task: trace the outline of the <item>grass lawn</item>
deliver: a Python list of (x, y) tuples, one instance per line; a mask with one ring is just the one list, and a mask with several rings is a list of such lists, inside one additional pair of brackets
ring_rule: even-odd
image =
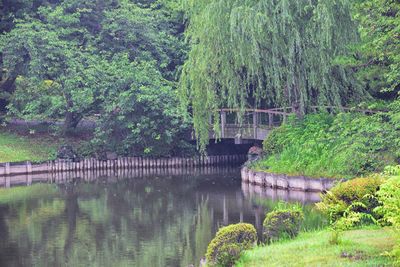
[(0, 162), (9, 162), (28, 161), (26, 160), (35, 161), (42, 161), (54, 157), (58, 147), (59, 143), (55, 141), (50, 138), (45, 137), (31, 136), (33, 137), (20, 135), (4, 131), (0, 131)]
[(90, 140), (93, 135), (93, 129), (87, 126), (82, 126), (74, 130), (66, 137), (55, 134), (54, 130), (49, 125), (43, 124), (30, 125), (22, 123), (17, 124), (13, 123), (6, 126), (0, 126), (0, 162), (14, 162), (27, 161), (38, 162), (56, 158), (57, 149), (62, 145), (67, 144), (71, 145), (77, 149), (84, 142)]
[(235, 266), (240, 267), (263, 266), (363, 266), (394, 266), (392, 259), (383, 255), (386, 251), (390, 251), (395, 243), (394, 232), (389, 228), (365, 229), (346, 231), (343, 236), (342, 241), (339, 245), (333, 245), (329, 244), (329, 238), (331, 233), (327, 230), (316, 232), (302, 233), (296, 239), (279, 242), (268, 246), (261, 246), (246, 252)]

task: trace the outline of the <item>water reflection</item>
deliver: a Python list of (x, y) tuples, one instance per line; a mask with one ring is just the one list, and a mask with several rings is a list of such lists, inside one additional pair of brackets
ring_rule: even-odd
[[(276, 200), (266, 200), (265, 195), (256, 193), (245, 185), (241, 186), (239, 169), (190, 170), (186, 173), (166, 173), (131, 176), (127, 175), (92, 176), (88, 178), (83, 175), (61, 179), (46, 178), (50, 183), (6, 189), (1, 189), (0, 194), (0, 266), (129, 266), (186, 266), (197, 263), (205, 253), (207, 245), (219, 227), (241, 221), (253, 223), (260, 232), (265, 211), (272, 208), (276, 204)], [(312, 224), (318, 225), (320, 221), (316, 216)]]

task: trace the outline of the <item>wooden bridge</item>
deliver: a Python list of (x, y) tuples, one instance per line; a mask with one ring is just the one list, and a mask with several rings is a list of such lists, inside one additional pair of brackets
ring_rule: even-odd
[(237, 109), (219, 109), (220, 117), (220, 136), (217, 136), (217, 133), (213, 131), (210, 132), (210, 139), (217, 139), (218, 137), (222, 139), (234, 139), (236, 144), (240, 144), (244, 142), (244, 140), (263, 140), (268, 136), (272, 129), (281, 125), (292, 112), (288, 110), (278, 109), (269, 109), (265, 110), (259, 109), (247, 109), (243, 111), (243, 119), (241, 124), (238, 123), (237, 115), (240, 111)]
[[(239, 109), (231, 109), (225, 108), (219, 110), (220, 116), (220, 135), (219, 137), (215, 131), (210, 131), (209, 136), (210, 139), (234, 139), (236, 144), (240, 144), (249, 140), (249, 141), (256, 140), (265, 140), (273, 128), (280, 126), (284, 122), (286, 121), (287, 117), (295, 113), (291, 107), (282, 107), (284, 108), (262, 109), (246, 109), (243, 111), (243, 119), (241, 124), (238, 123), (237, 114), (240, 112)], [(311, 107), (312, 112), (324, 111), (329, 113), (348, 112), (354, 112), (363, 113), (368, 115), (377, 113), (381, 111), (361, 109), (331, 106), (313, 106)]]

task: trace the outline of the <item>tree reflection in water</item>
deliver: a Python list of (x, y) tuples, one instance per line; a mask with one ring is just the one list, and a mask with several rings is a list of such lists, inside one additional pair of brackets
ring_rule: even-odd
[[(38, 184), (25, 188), (25, 197), (12, 198), (0, 202), (0, 230), (2, 234), (0, 242), (0, 266), (7, 266), (148, 266), (186, 266), (199, 263), (206, 250), (208, 244), (219, 227), (231, 223), (242, 221), (254, 223), (260, 228), (266, 207), (251, 198), (245, 198), (241, 189), (239, 173), (237, 169), (226, 172), (206, 175), (202, 174), (166, 176), (141, 177), (110, 182), (108, 178), (96, 179), (93, 183), (77, 180), (62, 184)], [(17, 188), (10, 188), (11, 192), (21, 190)]]

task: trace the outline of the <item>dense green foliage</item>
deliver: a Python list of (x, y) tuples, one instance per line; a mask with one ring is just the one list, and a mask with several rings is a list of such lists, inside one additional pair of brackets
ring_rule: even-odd
[[(57, 136), (71, 134), (81, 121), (93, 121), (96, 129), (86, 129), (92, 141), (79, 149), (86, 155), (114, 150), (120, 155), (169, 156), (195, 153), (189, 143), (191, 119), (202, 151), (208, 142), (211, 126), (218, 134), (220, 120), (218, 109), (222, 107), (239, 108), (238, 122), (243, 123), (244, 108), (291, 107), (294, 114), (287, 123), (272, 132), (264, 142), (265, 158), (255, 163), (252, 167), (273, 172), (321, 177), (349, 178), (382, 171), (386, 165), (400, 164), (400, 101), (396, 99), (400, 90), (400, 2), (395, 0), (168, 0), (0, 0), (0, 117), (45, 121), (63, 121), (61, 132), (52, 132)], [(65, 194), (51, 203), (43, 199), (35, 207), (29, 202), (42, 193), (54, 198), (54, 186), (44, 193), (43, 187), (34, 186), (30, 189), (16, 189), (0, 193), (0, 205), (21, 205), (18, 214), (8, 214), (2, 225), (16, 225), (9, 239), (40, 248), (33, 256), (40, 263), (45, 259), (67, 254), (71, 265), (94, 260), (94, 264), (110, 263), (120, 247), (132, 247), (131, 241), (141, 242), (136, 229), (125, 220), (125, 216), (135, 218), (144, 226), (176, 205), (169, 197), (157, 200), (147, 215), (134, 208), (145, 203), (133, 191), (119, 195), (111, 188), (101, 188), (96, 199), (79, 198), (68, 185)], [(327, 214), (335, 231), (373, 222), (391, 224), (398, 233), (400, 225), (399, 167), (389, 167), (387, 171), (388, 180), (370, 176), (340, 183), (324, 195), (317, 206)], [(210, 265), (232, 266), (244, 250), (252, 247), (258, 237), (254, 228), (246, 223), (222, 228), (208, 247), (207, 258)], [(61, 138), (47, 146), (42, 142), (34, 143), (0, 133), (0, 161), (50, 158)], [(264, 236), (267, 242), (297, 235), (304, 217), (300, 209), (277, 209), (267, 214), (264, 224)], [(197, 215), (192, 214), (194, 209), (183, 210), (177, 219), (184, 230), (183, 236), (172, 223), (165, 236), (155, 233), (152, 253), (175, 254), (182, 252), (180, 247), (171, 248), (163, 246), (164, 239), (178, 239), (183, 245), (192, 230), (193, 217), (209, 226), (208, 210), (202, 202)], [(375, 103), (377, 98), (383, 100), (378, 106), (388, 111), (370, 115), (351, 113), (306, 115), (314, 105), (355, 105), (365, 99)], [(121, 215), (115, 210), (103, 209), (112, 201), (128, 206), (134, 213)], [(50, 220), (60, 220), (64, 212), (68, 217), (68, 228), (61, 220), (53, 230), (42, 227)], [(62, 237), (55, 241), (43, 239), (47, 230), (56, 232)], [(200, 246), (204, 246), (204, 228), (195, 224)], [(118, 235), (104, 231), (105, 221), (118, 228)], [(77, 238), (84, 249), (71, 249), (70, 241)], [(334, 242), (338, 248), (349, 249), (359, 257), (353, 246)], [(103, 246), (109, 254), (98, 257), (96, 246)], [(361, 263), (377, 265), (387, 263), (378, 256), (375, 261)], [(89, 235), (103, 237), (100, 241), (89, 243)], [(367, 258), (378, 255), (362, 246)], [(146, 256), (138, 258), (140, 263), (149, 265)], [(152, 187), (139, 188), (151, 195)], [(169, 264), (166, 256), (158, 264)], [(399, 258), (400, 249), (396, 248), (393, 254)], [(177, 220), (174, 215), (164, 220)], [(120, 265), (129, 265), (121, 259)], [(183, 253), (191, 254), (190, 248)]]
[[(1, 0), (0, 7), (0, 114), (30, 120), (64, 120), (63, 134), (70, 132), (83, 120), (97, 120), (97, 127), (91, 150), (107, 144), (103, 149), (112, 149), (124, 154), (172, 155), (187, 147), (187, 142), (179, 142), (177, 148), (172, 148), (173, 143), (187, 138), (190, 120), (187, 109), (192, 118), (196, 136), (202, 150), (208, 142), (211, 115), (217, 134), (219, 121), (218, 108), (272, 107), (290, 106), (299, 117), (310, 110), (310, 105), (348, 105), (369, 97), (367, 91), (376, 97), (393, 100), (397, 95), (399, 75), (399, 2), (387, 0), (336, 0), (332, 1), (284, 0), (206, 0), (202, 1), (186, 0)], [(180, 97), (184, 105), (183, 111), (178, 103), (177, 82), (180, 77)], [(239, 112), (238, 121), (242, 122), (243, 112)], [(182, 39), (186, 32), (187, 45)], [(356, 163), (354, 169), (365, 163)], [(349, 173), (356, 170), (342, 170)], [(360, 166), (369, 169), (376, 167)]]
[(266, 217), (263, 223), (263, 237), (265, 242), (270, 243), (279, 239), (292, 238), (298, 235), (301, 225), (304, 220), (304, 215), (300, 207), (292, 207), (287, 209), (276, 209), (266, 214)]
[[(345, 182), (341, 182), (325, 194), (323, 195), (320, 203), (317, 203), (317, 208), (326, 214), (330, 219), (330, 223), (337, 226), (345, 229), (354, 226), (380, 219), (382, 217), (374, 210), (380, 205), (377, 197), (377, 193), (381, 185), (384, 181), (382, 177), (356, 178)], [(344, 221), (340, 219), (345, 218)]]
[(378, 193), (379, 199), (382, 205), (381, 213), (382, 211), (385, 219), (399, 229), (400, 225), (400, 175), (391, 178), (386, 182), (382, 186)]
[(364, 225), (373, 224), (384, 226), (392, 226), (395, 231), (393, 238), (397, 240), (398, 244), (391, 253), (397, 260), (398, 264), (400, 261), (400, 236), (399, 232), (400, 218), (400, 197), (399, 193), (400, 185), (400, 165), (395, 166), (389, 166), (385, 168), (385, 172), (378, 176), (366, 178), (358, 178), (338, 184), (322, 196), (322, 201), (316, 204), (316, 207), (327, 215), (330, 219), (332, 234), (330, 239), (330, 243), (336, 245), (341, 244), (343, 231), (355, 227), (359, 227)]
[(115, 79), (121, 85), (120, 89), (114, 88), (104, 100), (102, 113), (99, 119), (92, 145), (103, 150), (115, 151), (122, 155), (130, 154), (160, 156), (173, 155), (177, 153), (190, 152), (190, 146), (186, 144), (190, 137), (189, 132), (189, 124), (182, 115), (172, 83), (160, 78), (161, 74), (152, 63), (129, 63), (127, 57), (123, 57), (115, 65), (115, 70), (118, 75)]
[(215, 112), (217, 108), (226, 107), (244, 108), (248, 105), (252, 107), (259, 106), (268, 107), (291, 106), (299, 113), (303, 113), (312, 105), (343, 105), (356, 98), (362, 98), (360, 89), (352, 77), (352, 73), (341, 66), (333, 64), (333, 58), (345, 54), (348, 45), (358, 40), (356, 24), (352, 21), (349, 2), (340, 0), (329, 1), (287, 0), (277, 1), (273, 0), (263, 1), (256, 0), (246, 1), (217, 0), (213, 1), (187, 1), (189, 21), (187, 33), (191, 46), (189, 57), (184, 66), (181, 82), (184, 102), (192, 107), (194, 126), (201, 145), (207, 142), (209, 117), (214, 115), (216, 128), (219, 119)]
[[(353, 55), (344, 62), (355, 69), (360, 80), (364, 82), (367, 89), (375, 96), (389, 98), (395, 96), (400, 89), (400, 26), (400, 2), (391, 0), (358, 0), (354, 2), (354, 16), (359, 23), (359, 30), (361, 37), (361, 42), (354, 46)], [(382, 95), (382, 91), (390, 92)]]
[(242, 223), (231, 225), (222, 228), (218, 231), (214, 239), (210, 243), (208, 247), (206, 256), (207, 260), (207, 264), (210, 266), (232, 266), (237, 259), (239, 258), (241, 253), (245, 250), (252, 248), (255, 244), (257, 240), (257, 234), (256, 230), (253, 225)]
[(400, 165), (396, 165), (398, 166), (386, 168), (386, 174), (391, 176), (381, 187), (378, 193), (378, 198), (380, 202), (381, 206), (377, 208), (377, 212), (380, 212), (383, 216), (384, 220), (389, 223), (395, 228), (397, 241), (397, 245), (394, 249), (392, 254), (397, 258), (397, 264), (400, 264)]
[(393, 104), (392, 113), (379, 113), (375, 115), (368, 116), (356, 113), (344, 113), (336, 115), (324, 114), (315, 114), (307, 115), (304, 120), (298, 120), (294, 118), (287, 123), (276, 129), (272, 133), (264, 142), (264, 148), (267, 155), (266, 159), (257, 162), (253, 167), (279, 173), (300, 174), (321, 177), (352, 177), (363, 174), (382, 171), (386, 165), (395, 164), (400, 158), (398, 147), (400, 143), (399, 120), (397, 110)]
[[(149, 154), (173, 154), (171, 143), (182, 138), (188, 126), (177, 102), (176, 83), (177, 67), (182, 64), (185, 50), (182, 39), (181, 14), (177, 8), (177, 1), (95, 1), (65, 0), (39, 6), (35, 12), (26, 14), (14, 22), (13, 26), (0, 36), (0, 47), (2, 67), (6, 77), (13, 77), (13, 88), (10, 92), (8, 110), (8, 115), (26, 119), (55, 120), (64, 118), (64, 134), (76, 127), (81, 120), (97, 114), (101, 114), (94, 145), (105, 143), (110, 147), (124, 153)], [(109, 132), (121, 131), (118, 144), (115, 148), (115, 136)], [(154, 152), (154, 146), (160, 146), (160, 152)]]

